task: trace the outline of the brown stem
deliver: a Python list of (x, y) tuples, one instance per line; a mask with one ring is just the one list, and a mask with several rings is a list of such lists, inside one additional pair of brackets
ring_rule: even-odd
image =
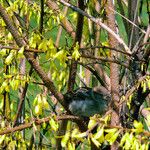
[[(119, 114), (119, 110), (118, 106), (119, 102), (119, 71), (118, 64), (114, 63), (110, 63), (110, 74), (111, 90), (112, 104), (112, 108), (115, 110), (112, 112), (111, 125), (119, 125), (120, 123)], [(113, 0), (107, 0), (106, 8), (107, 22), (108, 26), (116, 33), (117, 33), (116, 28), (115, 20), (115, 16), (114, 12), (109, 9), (110, 8), (114, 9)], [(117, 49), (119, 45), (118, 41), (109, 33), (108, 32), (108, 36), (110, 47), (113, 47)], [(114, 56), (118, 56), (118, 53), (114, 51), (110, 51), (110, 55), (112, 60), (114, 57)], [(118, 149), (118, 145), (119, 146), (117, 142), (116, 142), (111, 146), (111, 150), (115, 150)]]
[[(80, 46), (82, 36), (82, 32), (83, 26), (84, 16), (82, 14), (78, 13), (77, 22), (76, 30), (76, 34), (74, 44), (75, 45), (77, 41)], [(73, 89), (74, 84), (75, 82), (77, 67), (77, 61), (76, 63), (73, 59), (71, 62), (70, 71), (69, 78), (68, 87), (68, 91), (72, 91)], [(84, 10), (85, 6), (84, 5), (84, 0), (78, 0), (78, 7), (82, 10)]]
[[(24, 129), (33, 127), (33, 124), (38, 125), (42, 125), (40, 124), (49, 122), (49, 120), (53, 117), (51, 116), (48, 117), (40, 119), (36, 119), (34, 118), (29, 120), (32, 120), (28, 123), (23, 124), (15, 127), (13, 128), (8, 128), (4, 130), (0, 131), (0, 135), (9, 134), (14, 132), (23, 130)], [(66, 116), (57, 116), (56, 119), (59, 120), (70, 120), (68, 119), (73, 120), (82, 120), (78, 117), (69, 115), (64, 115)]]

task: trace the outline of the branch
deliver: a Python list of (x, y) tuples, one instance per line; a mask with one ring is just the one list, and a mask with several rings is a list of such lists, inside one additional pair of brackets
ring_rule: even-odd
[(117, 49), (113, 47), (103, 46), (94, 46), (90, 47), (80, 48), (81, 51), (89, 49), (94, 49), (98, 48), (109, 49), (114, 51), (119, 52), (128, 56), (132, 56), (130, 53)]
[[(24, 129), (33, 127), (34, 123), (36, 125), (42, 125), (40, 124), (49, 122), (52, 117), (53, 116), (51, 116), (44, 118), (40, 119), (32, 118), (30, 122), (28, 123), (23, 124), (15, 127), (13, 128), (8, 128), (4, 130), (0, 131), (0, 135), (9, 134), (14, 132), (23, 130)], [(80, 120), (82, 119), (76, 116), (69, 115), (65, 115), (63, 116), (58, 116), (57, 115), (56, 120), (60, 121), (58, 120)]]
[(41, 34), (43, 30), (43, 26), (44, 16), (44, 0), (40, 0), (40, 22), (39, 31)]
[[(0, 45), (0, 49), (9, 49), (13, 50), (11, 49), (19, 51), (21, 49), (14, 46), (10, 46)], [(31, 49), (26, 48), (25, 51), (37, 53), (45, 53), (43, 51), (36, 49), (29, 48)]]
[[(129, 64), (127, 63), (121, 63), (123, 62), (116, 60), (118, 59), (113, 59), (105, 57), (96, 57), (88, 55), (86, 55), (82, 54), (81, 57), (86, 58), (92, 59), (98, 61), (109, 62), (118, 64), (123, 66), (129, 69), (130, 69)], [(98, 62), (97, 61), (97, 63), (98, 63)]]
[[(44, 71), (38, 63), (34, 57), (34, 54), (30, 52), (26, 52), (25, 50), (24, 54), (26, 58), (30, 64), (34, 69), (45, 84), (45, 85), (52, 93), (63, 106), (65, 106), (63, 100), (63, 95), (59, 92), (57, 90), (53, 82)], [(8, 30), (9, 30), (13, 37), (19, 47), (21, 47), (26, 46), (26, 42), (23, 39), (19, 34), (19, 33), (12, 20), (9, 16), (6, 11), (2, 6), (0, 3), (0, 15), (3, 19), (6, 25)]]
[(126, 51), (127, 52), (131, 54), (131, 52), (129, 48), (122, 39), (123, 38), (118, 37), (120, 36), (118, 35), (106, 25), (104, 23), (103, 24), (101, 20), (94, 17), (88, 14), (79, 8), (75, 6), (70, 4), (71, 3), (68, 3), (63, 0), (56, 0), (66, 6), (70, 7), (72, 10), (76, 11), (84, 16), (86, 16), (86, 17), (100, 26), (111, 34), (112, 34), (113, 37), (117, 40), (118, 40), (119, 43), (123, 45)]
[[(67, 20), (65, 16), (64, 18), (60, 20), (61, 26), (66, 30), (68, 34), (72, 36), (73, 39), (75, 39), (75, 32), (72, 26), (68, 20)], [(57, 3), (51, 0), (47, 0), (46, 3), (47, 4), (49, 8), (53, 10), (55, 15), (58, 16), (60, 12), (59, 5), (58, 7)]]
[(102, 80), (102, 79), (99, 75), (97, 71), (88, 65), (86, 65), (80, 62), (77, 63), (81, 65), (82, 65), (82, 66), (91, 72), (97, 79), (100, 83), (100, 84), (106, 88), (107, 88), (106, 82)]
[[(84, 16), (79, 13), (78, 14), (77, 18), (76, 33), (73, 47), (76, 43), (77, 41), (78, 43), (80, 48), (80, 46), (82, 35), (83, 26), (84, 20)], [(76, 76), (77, 68), (77, 62), (73, 59), (72, 58), (71, 63), (69, 76), (68, 87), (68, 91), (72, 91), (74, 86)], [(84, 0), (78, 0), (78, 6), (81, 10), (82, 8), (82, 12), (85, 8), (84, 3)]]

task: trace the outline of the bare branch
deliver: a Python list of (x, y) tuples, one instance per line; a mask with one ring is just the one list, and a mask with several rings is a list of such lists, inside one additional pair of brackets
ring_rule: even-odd
[(70, 5), (72, 4), (65, 2), (67, 1), (62, 0), (58, 0), (58, 2), (62, 3), (62, 4), (67, 6), (74, 10), (75, 11), (76, 11), (84, 16), (85, 16), (92, 21), (99, 25), (111, 34), (112, 34), (113, 37), (118, 40), (119, 43), (123, 45), (126, 51), (127, 52), (131, 54), (131, 52), (127, 45), (125, 43), (122, 39), (122, 38), (118, 36), (120, 35), (118, 35), (113, 31), (106, 25), (103, 23), (102, 23), (101, 19), (98, 19), (88, 14), (79, 8), (73, 5)]

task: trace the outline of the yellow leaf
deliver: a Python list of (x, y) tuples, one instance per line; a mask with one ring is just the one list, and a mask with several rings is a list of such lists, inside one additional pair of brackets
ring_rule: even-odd
[(35, 110), (34, 111), (36, 115), (41, 115), (42, 113), (42, 109), (40, 105), (36, 105), (35, 108)]
[(71, 142), (68, 142), (68, 150), (75, 150), (75, 143)]
[(99, 141), (98, 141), (92, 137), (91, 139), (94, 144), (98, 147), (101, 145)]
[(87, 133), (85, 132), (81, 133), (72, 135), (72, 137), (76, 138), (79, 139), (77, 138), (82, 138), (87, 136)]
[(5, 135), (6, 137), (5, 133), (4, 135), (1, 135), (0, 138), (0, 146), (2, 143), (5, 139)]
[(51, 128), (55, 131), (59, 130), (58, 129), (58, 123), (55, 121), (54, 120), (52, 117), (49, 122), (51, 126)]
[(125, 133), (121, 139), (120, 146), (123, 146), (126, 141), (126, 139), (128, 139), (130, 135), (129, 135), (128, 131), (127, 133)]
[(13, 53), (11, 53), (6, 57), (5, 62), (6, 65), (10, 65), (14, 57)]
[(143, 124), (142, 123), (135, 120), (134, 120), (133, 124), (134, 126), (137, 130), (134, 131), (138, 133), (143, 132)]
[(102, 126), (102, 129), (101, 127), (99, 131), (98, 129), (98, 132), (94, 135), (94, 139), (96, 139), (97, 141), (97, 138), (100, 143), (104, 142), (104, 128)]
[(22, 47), (21, 48), (18, 52), (17, 58), (24, 58), (24, 46)]
[(40, 50), (47, 51), (47, 40), (45, 39), (39, 44), (38, 49)]
[(105, 132), (110, 133), (114, 133), (119, 129), (113, 128), (111, 129), (105, 129)]
[(90, 129), (95, 126), (96, 122), (97, 124), (96, 120), (92, 119), (91, 118), (88, 124), (88, 129)]
[(2, 55), (2, 57), (6, 56), (7, 54), (7, 50), (5, 49), (1, 49), (0, 51), (0, 55)]
[(42, 96), (43, 107), (46, 109), (49, 109), (49, 105), (47, 101), (46, 96)]
[(109, 140), (108, 142), (109, 142), (111, 146), (116, 140), (120, 132), (119, 130), (118, 132), (117, 132), (114, 134), (112, 136)]
[(12, 34), (9, 32), (7, 36), (8, 40), (11, 41), (13, 40)]
[(70, 132), (67, 132), (62, 139), (61, 142), (62, 147), (66, 147), (66, 145), (70, 137)]

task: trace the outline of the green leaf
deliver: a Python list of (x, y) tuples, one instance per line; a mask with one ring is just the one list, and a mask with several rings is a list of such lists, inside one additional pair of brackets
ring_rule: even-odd
[(144, 82), (143, 85), (143, 93), (146, 92), (146, 86), (147, 88), (146, 83), (147, 82)]
[(13, 40), (13, 37), (11, 33), (9, 32), (7, 36), (8, 40), (11, 41)]
[(19, 86), (20, 82), (21, 81), (13, 79), (9, 82), (10, 84), (10, 85), (13, 90), (17, 90)]
[(4, 96), (0, 94), (0, 110), (2, 110), (4, 105)]
[(139, 150), (140, 146), (140, 145), (137, 139), (134, 139), (134, 141), (132, 145), (132, 148), (131, 149)]
[(130, 133), (129, 136), (126, 137), (125, 143), (123, 147), (123, 148), (127, 150), (131, 148), (134, 142), (135, 136), (134, 138), (133, 133)]
[(71, 135), (72, 139), (74, 137), (79, 133), (80, 133), (78, 129), (76, 128), (72, 131)]
[(114, 134), (118, 129), (114, 128), (110, 129), (105, 129), (105, 132)]
[(16, 145), (16, 141), (11, 141), (8, 145), (8, 147), (7, 145), (8, 150), (14, 150), (17, 144)]

